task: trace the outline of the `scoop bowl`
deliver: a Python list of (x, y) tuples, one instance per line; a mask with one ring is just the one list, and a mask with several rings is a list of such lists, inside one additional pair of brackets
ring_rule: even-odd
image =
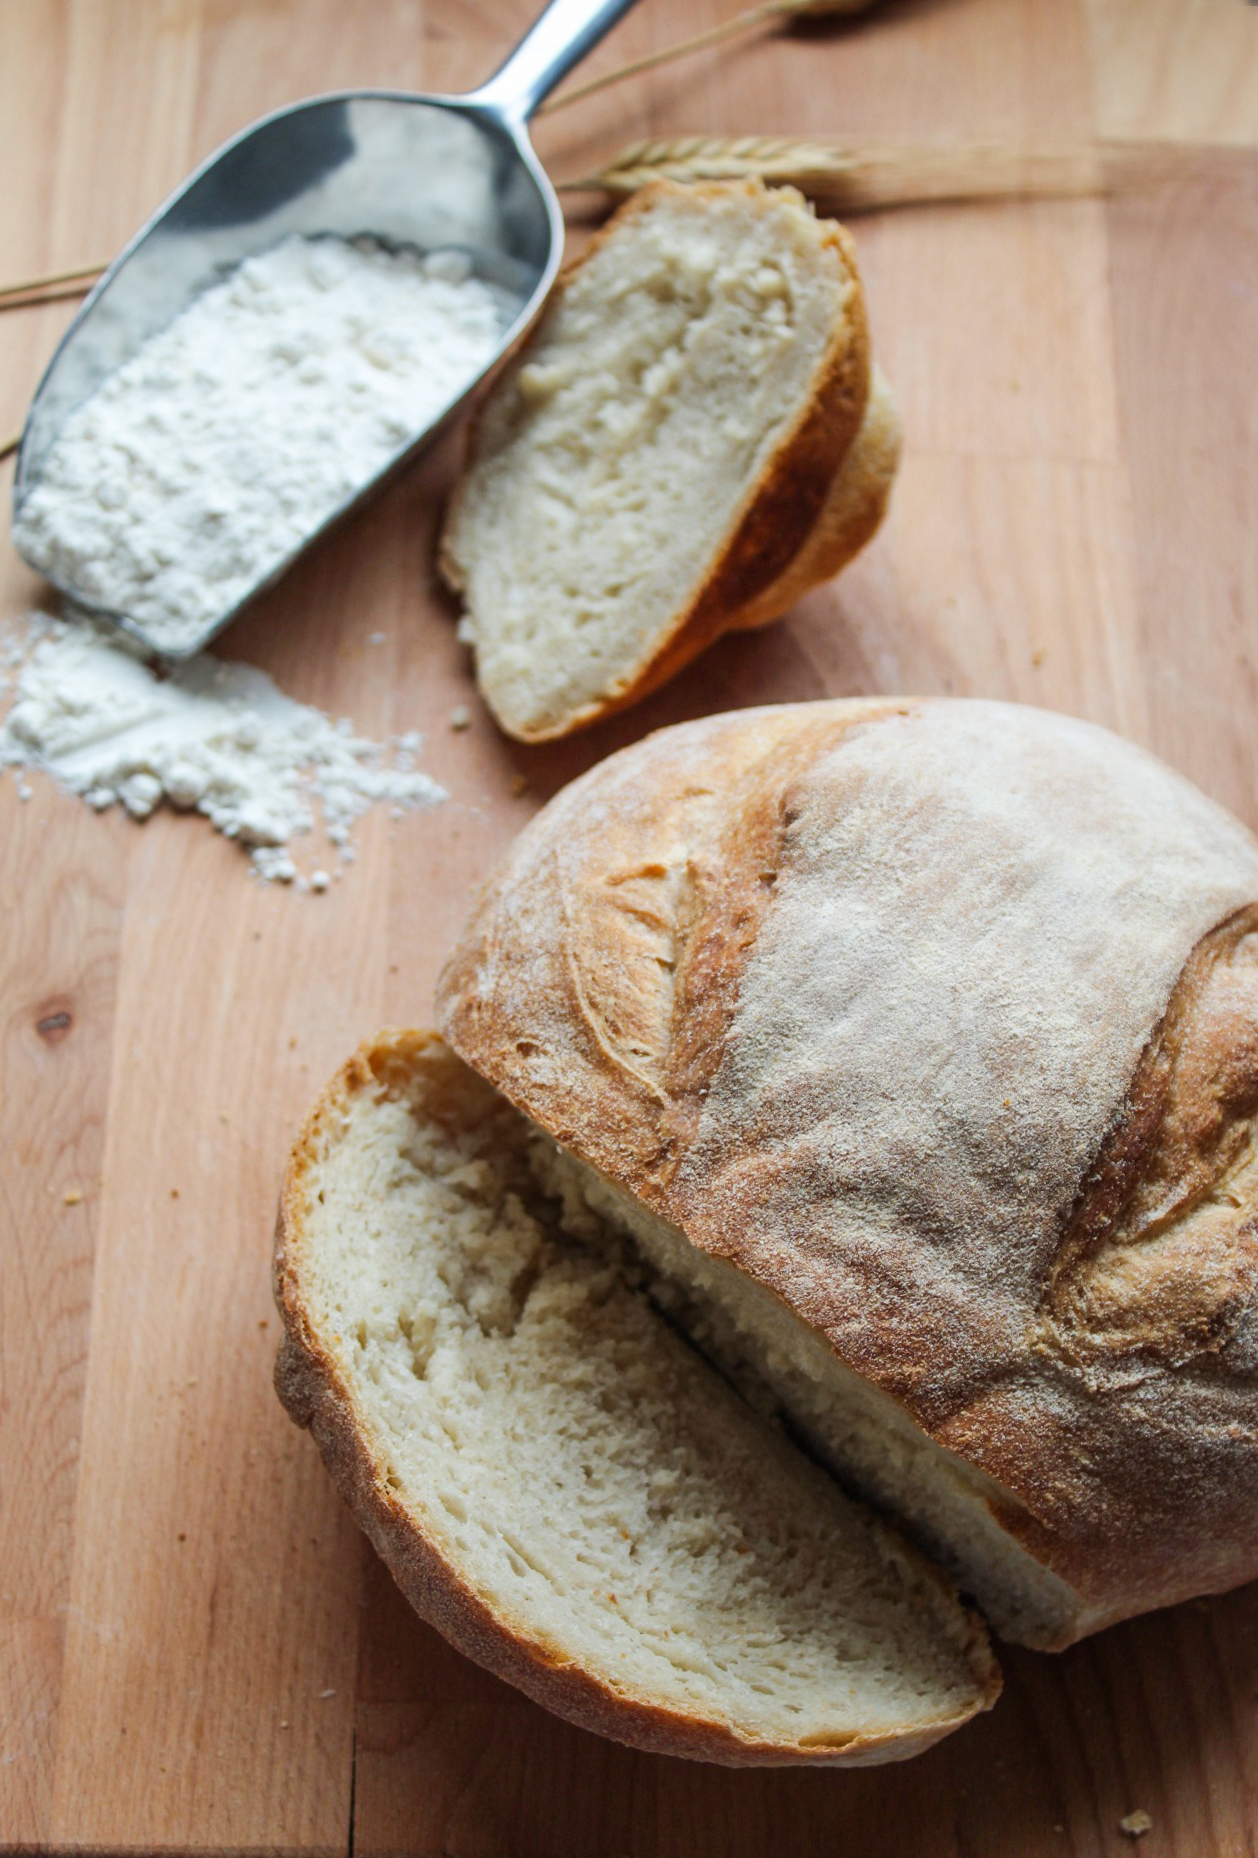
[[(635, 0), (554, 0), (498, 72), (477, 91), (458, 97), (377, 90), (345, 90), (289, 105), (258, 121), (212, 154), (134, 237), (92, 290), (57, 348), (32, 401), (17, 458), (12, 502), (16, 519), (65, 418), (194, 300), (244, 261), (291, 236), (371, 237), (388, 246), (425, 250), (453, 247), (468, 253), (475, 274), (504, 291), (518, 309), (508, 318), (497, 352), (426, 427), (410, 436), (380, 470), (324, 516), (244, 594), (177, 650), (163, 644), (162, 656), (181, 659), (198, 651), (265, 587), (276, 581), (311, 543), (406, 464), (435, 436), (535, 317), (550, 290), (563, 255), (562, 208), (526, 134), (529, 117), (546, 95), (631, 6)], [(53, 582), (74, 603), (112, 620), (147, 646), (158, 649), (141, 624), (70, 585)]]

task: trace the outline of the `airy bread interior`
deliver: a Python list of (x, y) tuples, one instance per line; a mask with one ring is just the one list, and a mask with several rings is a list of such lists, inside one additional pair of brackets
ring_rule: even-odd
[(1049, 1649), (1066, 1643), (1091, 1627), (1076, 1592), (1021, 1547), (992, 1511), (993, 1502), (1009, 1514), (1016, 1501), (983, 1473), (934, 1443), (889, 1396), (843, 1365), (829, 1346), (770, 1292), (725, 1261), (699, 1252), (676, 1227), (656, 1217), (641, 1202), (539, 1132), (535, 1158), (552, 1190), (628, 1235), (654, 1275), (652, 1298), (675, 1315), (709, 1357), (765, 1411), (784, 1417), (843, 1482), (909, 1525), (926, 1550), (977, 1603), (997, 1634), (1012, 1641)]
[[(563, 1209), (540, 1185), (531, 1158), (552, 1147), (437, 1040), (402, 1034), (364, 1054), (349, 1086), (329, 1092), (307, 1131), (286, 1194), (280, 1280), (289, 1325), (306, 1333), (304, 1368), (289, 1368), (288, 1401), (296, 1417), (309, 1418), (308, 1394), (293, 1394), (314, 1348), (393, 1502), (447, 1570), (448, 1584), (494, 1616), (505, 1637), (537, 1654), (536, 1694), (549, 1703), (547, 1669), (575, 1663), (627, 1714), (615, 1732), (635, 1740), (634, 1712), (704, 1724), (724, 1746), (721, 1759), (884, 1759), (910, 1752), (991, 1702), (997, 1685), (982, 1632), (933, 1571), (738, 1396), (649, 1300), (632, 1248), (586, 1206)], [(388, 1559), (390, 1534), (374, 1531)]]
[[(483, 411), (471, 464), (453, 500), (442, 545), (442, 567), (467, 604), (462, 634), (475, 648), (478, 678), (490, 706), (509, 732), (527, 739), (559, 733), (605, 708), (634, 686), (684, 624), (754, 495), (823, 387), (827, 360), (859, 297), (859, 282), (834, 234), (790, 191), (737, 187), (666, 190), (645, 209), (629, 211), (563, 282), (523, 362), (499, 384)], [(816, 510), (841, 459), (837, 455), (817, 492)]]

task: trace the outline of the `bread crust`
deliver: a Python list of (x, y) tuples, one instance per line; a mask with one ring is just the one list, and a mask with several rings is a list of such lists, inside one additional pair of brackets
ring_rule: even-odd
[(874, 536), (885, 517), (902, 449), (902, 428), (896, 404), (888, 383), (875, 363), (871, 371), (871, 390), (859, 432), (833, 481), (828, 496), (807, 537), (779, 579), (739, 611), (729, 622), (730, 629), (755, 629), (779, 619), (812, 588), (834, 578)]
[[(871, 700), (787, 706), (677, 726), (611, 758), (557, 797), (530, 827), (482, 896), (438, 986), (438, 1025), (463, 1058), (561, 1142), (708, 1252), (728, 1259), (784, 1301), (846, 1364), (889, 1395), (928, 1438), (986, 1474), (1005, 1494), (988, 1505), (1008, 1535), (1078, 1595), (1075, 1616), (1041, 1642), (1062, 1645), (1115, 1619), (1258, 1576), (1258, 1431), (1251, 1397), (1258, 1366), (1258, 1171), (1251, 1169), (1258, 1095), (1258, 846), (1242, 827), (1149, 757), (1087, 726), (1003, 705)], [(922, 935), (999, 889), (1025, 943), (1028, 988), (1060, 943), (1100, 974), (1097, 1009), (1053, 1033), (1078, 1067), (1070, 1087), (1031, 1039), (1004, 1040), (1001, 1021), (972, 1027), (977, 1062), (1009, 1066), (1009, 1095), (944, 1135), (903, 1166), (905, 1201), (861, 1242), (863, 1180), (882, 1165), (870, 1142), (834, 1172), (844, 1127), (882, 1127), (858, 1080), (824, 1067), (801, 1009), (801, 1058), (759, 1009), (775, 995), (773, 958), (785, 933), (793, 843), (809, 818), (879, 817), (880, 787), (960, 711), (976, 757), (988, 732), (1012, 745), (1004, 779), (1033, 792), (1050, 817), (1018, 835), (1003, 816), (919, 853), (961, 764), (930, 764), (902, 813), (883, 805), (895, 852), (883, 897), (924, 890)], [(912, 1110), (922, 1077), (892, 1069), (866, 1088)], [(1051, 897), (1060, 870), (1061, 917), (1017, 916), (1028, 885)], [(1006, 959), (1002, 1012), (1015, 1029), (1022, 1006), (1017, 948)], [(831, 858), (835, 893), (860, 847), (828, 854), (816, 826), (809, 859)], [(995, 1180), (1007, 1202), (1007, 1223), (984, 1226), (981, 1202)], [(966, 1116), (965, 1079), (930, 1114)], [(748, 1053), (761, 1049), (778, 1084), (764, 1096)], [(1109, 975), (1106, 952), (1127, 936), (1125, 967)], [(939, 1009), (954, 1010), (942, 964)], [(1074, 901), (1091, 884), (1100, 903)]]
[[(615, 1690), (558, 1648), (540, 1643), (525, 1624), (491, 1608), (468, 1585), (389, 1482), (386, 1465), (373, 1445), (372, 1430), (320, 1329), (305, 1288), (307, 1182), (353, 1097), (364, 1092), (387, 1094), (404, 1091), (418, 1069), (458, 1065), (436, 1034), (389, 1028), (364, 1044), (320, 1094), (291, 1151), (280, 1198), (274, 1253), (274, 1294), (284, 1328), (275, 1366), (275, 1390), (294, 1423), (310, 1430), (336, 1487), (414, 1609), (465, 1655), (577, 1726), (650, 1752), (728, 1765), (866, 1766), (915, 1755), (968, 1720), (973, 1710), (903, 1735), (855, 1735), (842, 1745), (813, 1750), (746, 1739), (724, 1724), (676, 1712)], [(989, 1708), (1000, 1690), (999, 1674), (981, 1623), (969, 1615), (971, 1634), (965, 1650), (982, 1695), (975, 1708)]]
[[(482, 684), (486, 701), (505, 732), (527, 743), (553, 740), (593, 724), (636, 703), (669, 680), (727, 630), (776, 618), (811, 585), (833, 574), (878, 526), (898, 457), (898, 445), (881, 445), (864, 460), (856, 483), (849, 477), (840, 494), (839, 479), (860, 434), (870, 393), (870, 341), (854, 246), (848, 231), (836, 221), (818, 221), (823, 246), (836, 254), (849, 287), (843, 313), (817, 366), (810, 394), (732, 516), (724, 543), (688, 603), (671, 617), (634, 669), (583, 708), (540, 726), (530, 728), (504, 716)], [(673, 200), (767, 199), (784, 195), (805, 207), (804, 197), (792, 188), (768, 190), (760, 180), (683, 185), (663, 180), (642, 189), (614, 214), (556, 284), (557, 300), (580, 270), (631, 220)], [(452, 494), (438, 548), (438, 568), (453, 591), (462, 593), (465, 580), (452, 544), (465, 486), (476, 455), (484, 407), (470, 431), (465, 472)], [(544, 314), (493, 391), (502, 391), (548, 327)]]

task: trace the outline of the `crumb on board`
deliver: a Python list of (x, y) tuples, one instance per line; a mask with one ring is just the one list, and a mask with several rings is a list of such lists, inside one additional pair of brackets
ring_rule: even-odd
[(466, 705), (460, 704), (452, 710), (449, 719), (449, 726), (452, 731), (460, 732), (470, 728), (472, 719), (470, 711)]
[(510, 790), (513, 796), (519, 797), (527, 790), (528, 784), (527, 777), (522, 773), (516, 773), (512, 778), (510, 784)]
[(1148, 1812), (1143, 1809), (1135, 1809), (1121, 1818), (1119, 1822), (1120, 1828), (1124, 1834), (1133, 1839), (1141, 1837), (1152, 1829), (1153, 1822)]
[(84, 1197), (82, 1190), (77, 1187), (71, 1187), (66, 1189), (63, 1195), (63, 1203), (68, 1207), (80, 1204)]

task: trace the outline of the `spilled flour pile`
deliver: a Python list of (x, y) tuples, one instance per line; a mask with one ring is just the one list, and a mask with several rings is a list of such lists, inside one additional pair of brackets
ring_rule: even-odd
[(413, 765), (420, 738), (414, 731), (383, 746), (358, 738), (350, 726), (285, 696), (263, 672), (202, 654), (161, 680), (138, 649), (92, 623), (33, 616), (25, 639), (11, 641), (2, 655), (16, 673), (16, 695), (0, 733), (0, 766), (42, 769), (98, 810), (119, 804), (139, 820), (162, 804), (202, 813), (220, 831), (249, 850), (258, 875), (319, 890), (329, 883), (326, 871), (300, 876), (289, 849), (291, 840), (312, 830), (320, 818), (342, 864), (352, 859), (351, 826), (371, 805), (383, 801), (397, 808), (435, 805), (449, 796)]
[(452, 249), (427, 254), (388, 250), (372, 241), (292, 237), (247, 260), (151, 339), (63, 421), (21, 506), (12, 536), (24, 559), (82, 600), (139, 622), (154, 645), (171, 652), (187, 651), (459, 396), (493, 355), (517, 302), (471, 274), (468, 257)]

